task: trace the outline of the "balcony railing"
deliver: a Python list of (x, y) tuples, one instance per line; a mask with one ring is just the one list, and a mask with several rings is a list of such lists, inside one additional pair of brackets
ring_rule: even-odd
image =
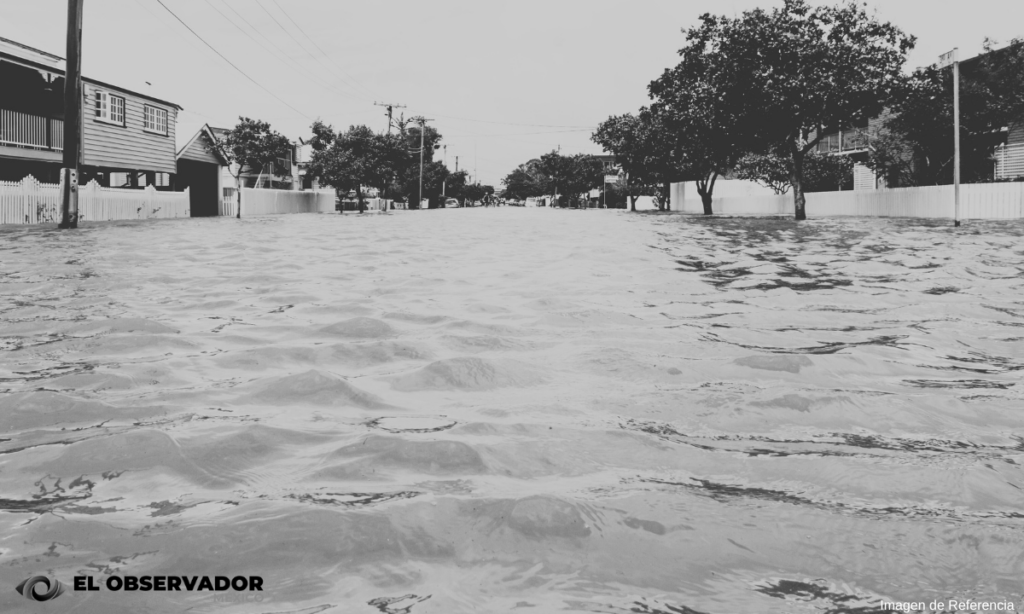
[(856, 151), (866, 149), (868, 145), (868, 136), (864, 133), (858, 130), (829, 134), (822, 137), (817, 146), (818, 153), (836, 153)]
[(48, 118), (0, 108), (0, 145), (11, 145), (57, 151), (61, 151), (63, 146), (63, 121), (59, 119)]

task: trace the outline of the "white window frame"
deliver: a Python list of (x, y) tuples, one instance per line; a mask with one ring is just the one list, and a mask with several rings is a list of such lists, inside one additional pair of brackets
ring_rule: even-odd
[[(95, 94), (94, 103), (96, 112), (95, 119), (102, 122), (121, 126), (126, 126), (125, 117), (126, 101), (123, 96), (118, 96), (102, 90), (96, 90)], [(117, 113), (115, 113), (115, 107), (119, 107), (119, 119)], [(119, 100), (119, 104), (114, 103)]]
[[(169, 114), (167, 110), (150, 104), (144, 104), (144, 131), (165, 136), (168, 135), (168, 130)], [(163, 130), (159, 129), (161, 116), (163, 121)]]

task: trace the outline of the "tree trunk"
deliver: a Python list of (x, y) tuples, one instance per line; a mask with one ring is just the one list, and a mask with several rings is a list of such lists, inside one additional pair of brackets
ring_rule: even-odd
[(714, 185), (718, 175), (717, 171), (712, 171), (709, 176), (702, 180), (697, 180), (695, 183), (702, 202), (703, 210), (703, 215), (713, 215), (713, 208), (712, 206)]
[(630, 201), (631, 201), (630, 206), (630, 211), (632, 212), (636, 212), (636, 201), (638, 200), (639, 196), (629, 195)]
[(664, 197), (663, 202), (665, 211), (671, 211), (671, 183), (665, 182), (663, 185), (663, 193)]
[(803, 174), (804, 155), (798, 144), (793, 151), (793, 166), (790, 175), (790, 182), (793, 189), (795, 218), (798, 222), (806, 219), (806, 201), (802, 184)]
[(363, 194), (361, 189), (361, 185), (359, 185), (356, 190), (357, 194), (357, 200), (358, 206), (357, 204), (358, 211), (361, 215), (364, 211), (363, 198)]
[(713, 209), (712, 205), (713, 199), (712, 195), (706, 191), (698, 188), (698, 192), (701, 198), (703, 209), (703, 215), (713, 215)]

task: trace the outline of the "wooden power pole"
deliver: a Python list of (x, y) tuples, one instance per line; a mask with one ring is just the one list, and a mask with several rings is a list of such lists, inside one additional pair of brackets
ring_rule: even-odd
[(420, 126), (420, 134), (421, 138), (420, 151), (420, 166), (419, 189), (419, 201), (416, 208), (422, 207), (424, 160), (425, 140), (425, 127), (427, 121), (434, 121), (431, 119), (427, 119), (421, 116), (416, 120)]
[(380, 106), (386, 108), (387, 112), (388, 120), (388, 134), (390, 135), (393, 122), (392, 123), (393, 108), (406, 108), (405, 105), (373, 102), (375, 106)]
[(63, 159), (61, 174), (62, 178), (62, 215), (59, 229), (73, 229), (78, 227), (78, 195), (78, 174), (80, 158), (80, 140), (82, 121), (82, 107), (83, 101), (81, 75), (81, 59), (83, 0), (68, 0), (68, 6), (64, 102)]

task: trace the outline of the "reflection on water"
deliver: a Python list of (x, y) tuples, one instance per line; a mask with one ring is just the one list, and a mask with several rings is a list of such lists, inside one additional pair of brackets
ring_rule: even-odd
[[(1024, 276), (1024, 223), (971, 223), (964, 227), (893, 220), (712, 220), (599, 211), (443, 210), (374, 217), (304, 215), (112, 224), (63, 233), (32, 228), (0, 229), (0, 527), (0, 587), (46, 572), (69, 582), (75, 574), (263, 576), (263, 601), (228, 600), (197, 593), (68, 592), (60, 603), (79, 612), (405, 612), (559, 611), (676, 613), (877, 611), (879, 600), (1021, 600), (1024, 563)], [(4, 589), (0, 609), (32, 611), (32, 603)]]

